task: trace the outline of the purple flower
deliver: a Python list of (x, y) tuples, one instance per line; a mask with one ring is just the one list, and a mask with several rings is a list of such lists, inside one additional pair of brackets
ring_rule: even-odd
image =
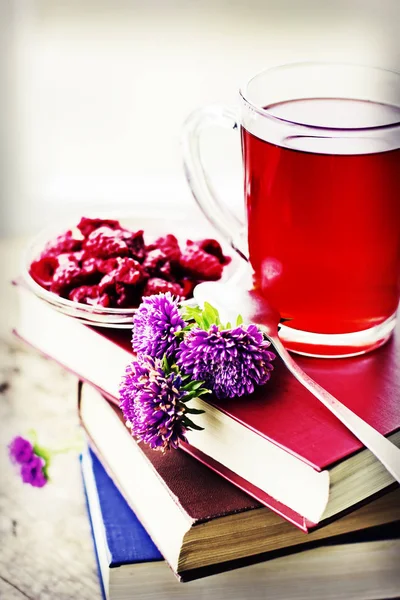
[(168, 357), (172, 357), (179, 343), (175, 334), (185, 327), (186, 324), (179, 314), (178, 305), (178, 300), (173, 297), (170, 292), (162, 294), (154, 295), (146, 297), (138, 308), (133, 319), (133, 326), (132, 347), (135, 352), (151, 356), (155, 358), (162, 358), (165, 353)]
[(174, 371), (166, 374), (161, 360), (149, 356), (145, 356), (128, 365), (120, 387), (120, 404), (124, 417), (131, 429), (133, 436), (147, 444), (152, 448), (164, 450), (177, 447), (179, 440), (185, 440), (185, 433), (187, 429), (186, 408), (182, 401), (187, 392), (183, 388), (182, 376)]
[(14, 463), (23, 464), (28, 462), (32, 459), (33, 455), (33, 448), (32, 443), (28, 440), (20, 436), (16, 436), (9, 445), (9, 454), (11, 459)]
[(205, 382), (205, 386), (212, 390), (219, 399), (240, 396), (253, 392), (256, 385), (263, 385), (269, 380), (271, 371), (273, 367), (271, 362), (276, 356), (267, 349), (270, 344), (254, 324), (247, 327), (239, 326), (234, 329), (222, 330), (216, 325), (211, 325), (208, 331), (198, 328), (194, 328), (187, 333), (177, 352), (177, 363), (183, 373)]
[(29, 462), (25, 462), (21, 467), (21, 476), (24, 483), (27, 483), (35, 487), (42, 487), (48, 482), (43, 469), (45, 465), (45, 461), (40, 457), (34, 454)]

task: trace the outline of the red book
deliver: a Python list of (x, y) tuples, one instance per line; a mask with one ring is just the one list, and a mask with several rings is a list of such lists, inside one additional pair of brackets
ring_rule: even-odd
[[(196, 399), (197, 407), (205, 408), (205, 413), (196, 417), (196, 421), (206, 429), (200, 432), (189, 432), (189, 445), (184, 445), (184, 449), (255, 498), (305, 531), (371, 498), (394, 485), (393, 478), (377, 460), (320, 402), (298, 383), (277, 359), (271, 381), (251, 397), (210, 404)], [(99, 388), (109, 398), (118, 403), (118, 387), (126, 366), (132, 358), (130, 347), (130, 331), (90, 328), (56, 312), (20, 286), (21, 316), (17, 334), (76, 374)], [(316, 359), (296, 357), (302, 368), (319, 383), (378, 430), (400, 446), (400, 324), (394, 336), (386, 345), (364, 356), (342, 359)]]

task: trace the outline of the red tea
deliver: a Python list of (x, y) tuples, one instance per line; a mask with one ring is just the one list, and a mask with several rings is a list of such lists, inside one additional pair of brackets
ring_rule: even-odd
[[(288, 139), (280, 145), (267, 142), (242, 129), (242, 141), (245, 175), (245, 194), (247, 210), (249, 251), (257, 282), (271, 303), (276, 306), (284, 318), (292, 319), (288, 325), (294, 328), (316, 333), (346, 333), (367, 329), (388, 319), (397, 310), (400, 287), (400, 150), (388, 148), (383, 137), (374, 141), (363, 139), (362, 133), (356, 138), (338, 137), (334, 139), (318, 137)], [(346, 127), (345, 117), (354, 128), (400, 122), (400, 110), (386, 105), (346, 100), (307, 100), (283, 103), (274, 107), (276, 116), (298, 122), (329, 127)]]

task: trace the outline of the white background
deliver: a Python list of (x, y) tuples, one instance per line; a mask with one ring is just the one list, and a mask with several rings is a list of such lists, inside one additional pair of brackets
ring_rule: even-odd
[[(35, 231), (44, 223), (71, 211), (83, 213), (89, 206), (126, 207), (169, 205), (175, 210), (193, 205), (182, 171), (179, 138), (183, 121), (194, 108), (211, 103), (235, 103), (238, 86), (249, 76), (266, 66), (299, 60), (341, 60), (400, 69), (399, 31), (400, 0), (165, 0), (2, 0), (0, 4), (1, 64), (1, 234), (9, 235)], [(233, 133), (225, 132), (214, 139), (209, 148), (213, 169), (225, 183), (224, 193), (228, 201), (241, 202), (239, 141)]]

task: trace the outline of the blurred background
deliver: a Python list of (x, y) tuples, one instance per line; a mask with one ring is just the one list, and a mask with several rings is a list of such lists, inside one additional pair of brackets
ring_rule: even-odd
[[(399, 70), (400, 54), (398, 26), (400, 19), (400, 0), (35, 0), (0, 0), (1, 161), (0, 166), (1, 236), (29, 234), (54, 219), (70, 213), (81, 214), (92, 207), (129, 208), (144, 206), (157, 210), (166, 205), (183, 210), (194, 204), (183, 175), (179, 142), (182, 123), (193, 109), (209, 103), (236, 104), (238, 86), (262, 67), (292, 61), (315, 60), (340, 60), (385, 67)], [(239, 141), (233, 132), (222, 132), (209, 143), (208, 153), (213, 169), (227, 201), (241, 203)]]

